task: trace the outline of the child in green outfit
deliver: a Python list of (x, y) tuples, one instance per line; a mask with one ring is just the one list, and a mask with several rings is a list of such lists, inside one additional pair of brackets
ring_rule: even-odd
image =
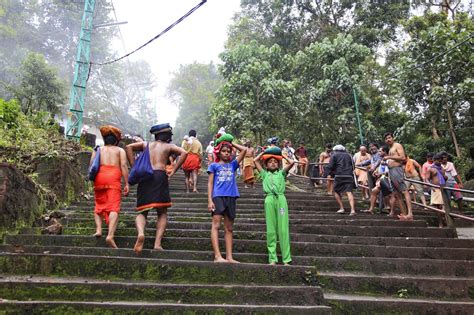
[[(277, 236), (279, 240), (283, 263), (287, 265), (291, 263), (289, 228), (289, 220), (287, 200), (284, 194), (285, 190), (285, 183), (288, 172), (294, 164), (294, 161), (286, 158), (281, 155), (281, 149), (277, 153), (274, 147), (271, 151), (267, 150), (259, 154), (254, 160), (255, 165), (261, 176), (263, 185), (263, 189), (266, 195), (264, 203), (267, 235), (267, 247), (269, 254), (269, 263), (274, 266), (278, 261), (276, 252), (277, 242)], [(284, 158), (288, 163), (283, 170), (281, 168), (281, 160)], [(261, 165), (260, 160), (264, 160), (265, 170)]]

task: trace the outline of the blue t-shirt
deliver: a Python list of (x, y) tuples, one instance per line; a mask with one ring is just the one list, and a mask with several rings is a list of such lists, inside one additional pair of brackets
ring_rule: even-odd
[(222, 197), (226, 196), (231, 197), (240, 197), (238, 190), (236, 180), (235, 172), (239, 167), (239, 163), (234, 159), (229, 163), (222, 164), (218, 163), (212, 163), (208, 168), (208, 174), (214, 173), (214, 177), (213, 190), (212, 197)]

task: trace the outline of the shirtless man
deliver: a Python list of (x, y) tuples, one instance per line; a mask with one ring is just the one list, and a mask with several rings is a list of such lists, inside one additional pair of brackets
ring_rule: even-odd
[[(406, 162), (406, 155), (402, 145), (394, 141), (393, 133), (389, 132), (384, 134), (385, 143), (389, 146), (389, 155), (382, 158), (387, 162), (389, 169), (389, 173), (393, 186), (395, 192), (391, 194), (390, 203), (391, 209), (390, 214), (394, 216), (394, 206), (397, 199), (401, 201), (401, 194), (404, 195), (406, 206), (408, 211), (406, 215), (402, 213), (397, 217), (401, 220), (406, 221), (413, 221), (413, 216), (411, 198), (408, 188), (405, 184), (404, 179), (404, 168), (402, 164)], [(403, 209), (400, 210), (403, 212)]]
[[(142, 252), (145, 238), (145, 231), (146, 221), (149, 210), (156, 209), (158, 216), (156, 226), (156, 237), (154, 245), (154, 250), (163, 250), (161, 243), (167, 224), (167, 208), (172, 206), (169, 191), (168, 181), (182, 165), (186, 159), (187, 155), (185, 150), (175, 145), (170, 143), (172, 139), (172, 127), (168, 124), (160, 124), (152, 127), (150, 131), (155, 137), (155, 141), (149, 143), (143, 142), (130, 144), (126, 146), (126, 152), (129, 162), (133, 166), (135, 162), (133, 151), (145, 151), (148, 147), (150, 160), (154, 172), (153, 176), (139, 181), (137, 191), (137, 209), (136, 226), (138, 234), (136, 243), (133, 250), (138, 254)], [(172, 153), (180, 157), (169, 174), (167, 176), (165, 169), (170, 156)]]
[[(121, 202), (121, 178), (122, 176), (125, 184), (123, 191), (124, 196), (129, 194), (128, 175), (128, 170), (125, 152), (122, 148), (118, 147), (119, 142), (121, 138), (121, 130), (112, 126), (103, 126), (100, 129), (105, 145), (98, 149), (100, 161), (100, 168), (94, 180), (94, 187), (95, 203), (94, 218), (96, 225), (96, 230), (95, 237), (102, 237), (102, 218), (104, 218), (108, 228), (108, 234), (106, 238), (106, 244), (110, 247), (117, 248), (114, 237), (118, 221), (118, 214), (120, 210)], [(90, 164), (92, 165), (97, 153), (93, 151)]]
[[(329, 143), (325, 145), (325, 151), (322, 152), (319, 157), (319, 168), (321, 176), (322, 177), (326, 178), (330, 178), (329, 170), (327, 166), (329, 162), (332, 152), (332, 144)], [(327, 193), (332, 196), (333, 188), (333, 181), (328, 179), (327, 182)]]
[[(433, 162), (431, 166), (427, 169), (428, 178), (431, 183), (435, 185), (445, 185), (448, 178), (445, 173), (445, 169), (441, 165), (443, 157), (441, 153), (438, 153), (433, 156)], [(432, 188), (430, 204), (431, 205), (440, 209), (444, 209), (444, 203), (442, 194), (443, 192), (438, 188)], [(443, 216), (441, 213), (437, 213), (439, 225), (441, 229), (443, 226)]]

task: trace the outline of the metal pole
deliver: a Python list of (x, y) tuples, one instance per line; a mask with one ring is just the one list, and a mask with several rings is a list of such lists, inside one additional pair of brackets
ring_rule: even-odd
[(85, 2), (80, 35), (79, 40), (74, 71), (74, 75), (71, 88), (70, 97), (70, 103), (66, 132), (67, 138), (79, 141), (80, 139), (83, 122), (83, 115), (87, 81), (89, 75), (90, 65), (90, 48), (91, 36), (93, 28), (93, 16), (95, 4), (95, 0), (86, 0)]
[(354, 88), (353, 87), (353, 92), (355, 104), (356, 114), (358, 124), (360, 141), (361, 145), (365, 144), (364, 143), (363, 133), (362, 131), (360, 115), (358, 105), (358, 101), (356, 92)]

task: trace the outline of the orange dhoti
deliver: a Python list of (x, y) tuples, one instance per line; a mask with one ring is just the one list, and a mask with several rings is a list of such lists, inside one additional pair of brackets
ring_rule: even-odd
[(199, 170), (201, 167), (201, 156), (198, 154), (189, 152), (184, 163), (183, 162), (182, 168), (184, 171), (189, 172), (196, 170)]
[(254, 169), (254, 164), (253, 157), (244, 157), (243, 166), (243, 170), (244, 182), (247, 184), (252, 184), (255, 182)]
[(94, 182), (95, 202), (95, 208), (94, 212), (104, 218), (108, 225), (110, 212), (119, 212), (121, 204), (121, 169), (117, 166), (101, 165)]

